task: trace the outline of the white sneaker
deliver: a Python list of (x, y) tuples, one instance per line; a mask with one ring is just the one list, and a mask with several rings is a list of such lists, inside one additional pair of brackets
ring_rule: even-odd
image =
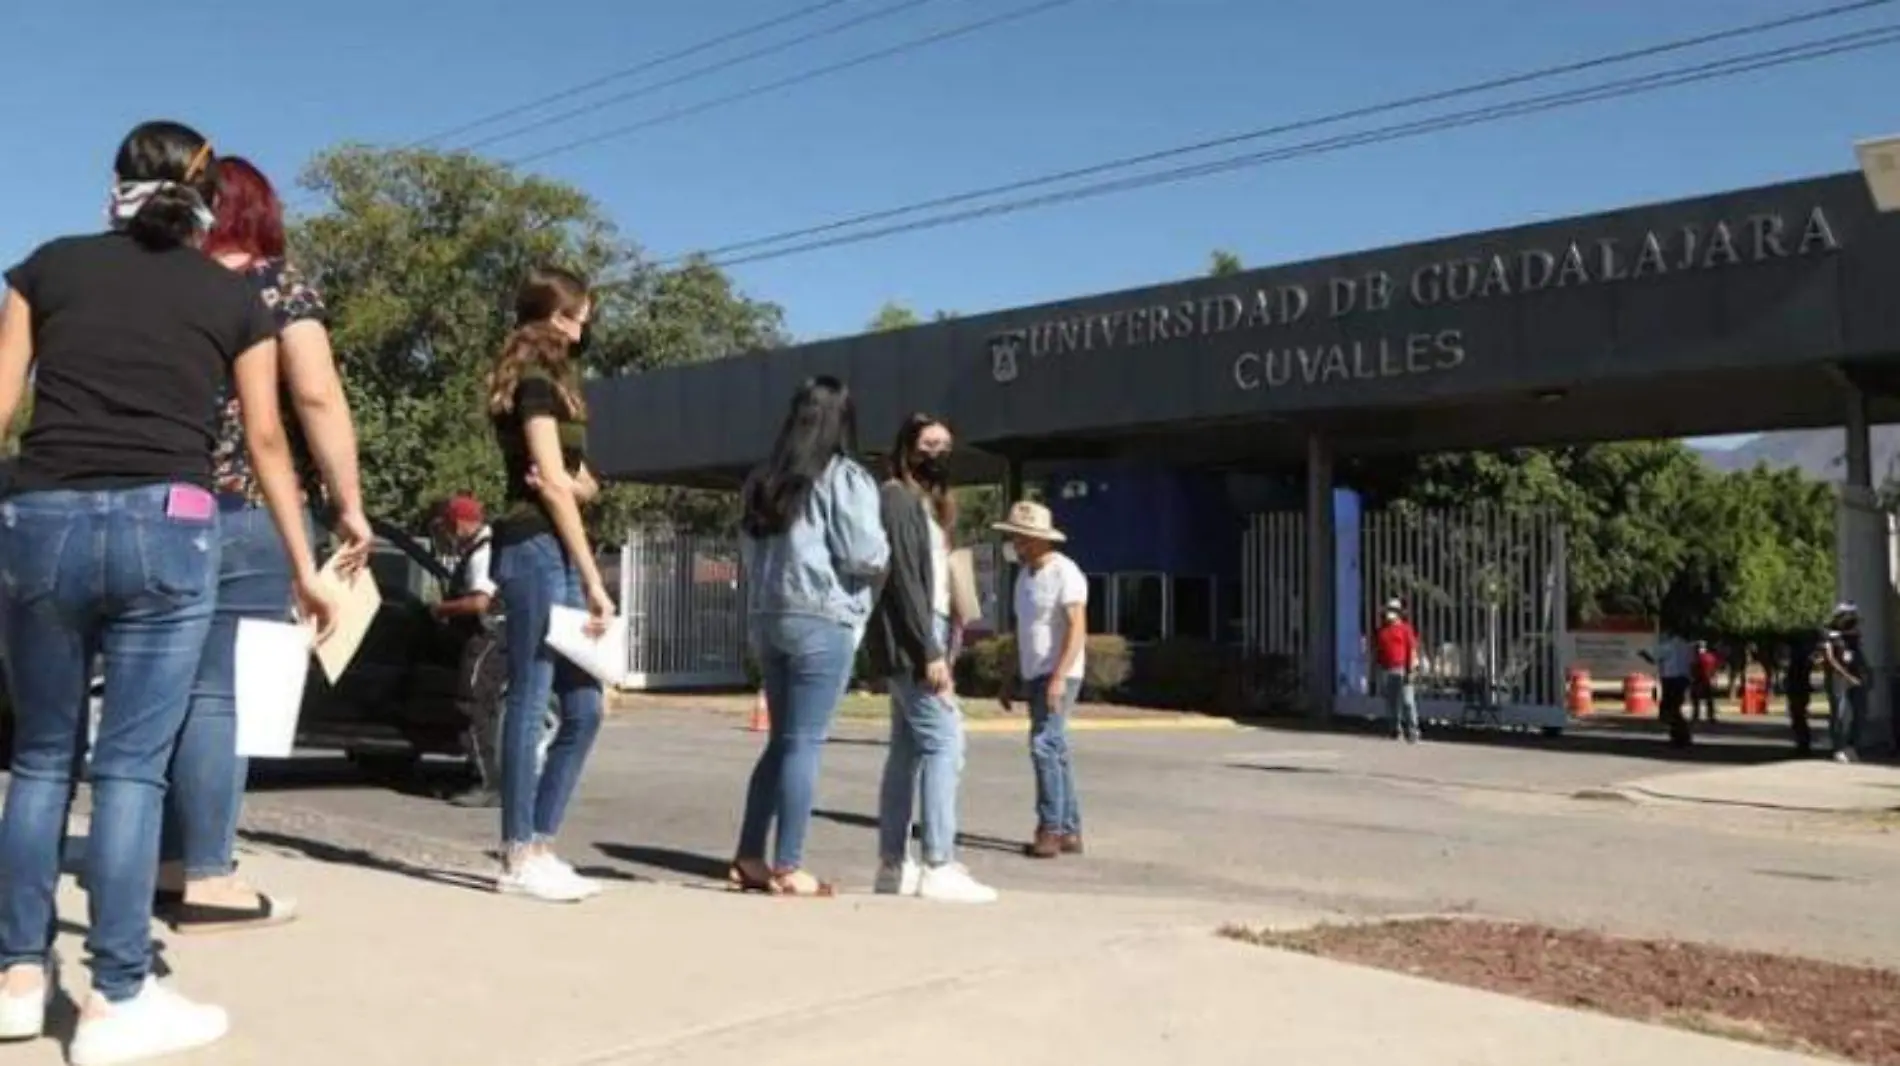
[(876, 894), (909, 896), (918, 894), (923, 874), (922, 868), (914, 861), (907, 857), (899, 865), (882, 861), (873, 887)]
[(592, 894), (580, 883), (579, 876), (564, 872), (558, 863), (549, 861), (545, 856), (537, 856), (513, 871), (504, 870), (497, 879), (496, 889), (500, 894), (522, 896), (546, 902), (572, 903), (584, 900)]
[(543, 860), (553, 865), (560, 876), (570, 882), (588, 898), (599, 895), (603, 887), (597, 882), (583, 876), (569, 864), (551, 853), (544, 853)]
[(49, 957), (44, 970), (44, 987), (34, 992), (17, 995), (0, 994), (0, 1041), (16, 1041), (36, 1039), (44, 1034), (46, 1011), (58, 987), (57, 959)]
[(140, 993), (130, 1000), (109, 1005), (101, 1015), (80, 1020), (69, 1055), (72, 1066), (113, 1066), (176, 1053), (208, 1045), (224, 1037), (229, 1029), (229, 1018), (223, 1008), (196, 1003), (148, 978)]
[(962, 903), (993, 903), (1000, 897), (996, 890), (977, 881), (964, 866), (955, 862), (927, 868), (923, 871), (918, 891), (920, 897), (931, 901)]

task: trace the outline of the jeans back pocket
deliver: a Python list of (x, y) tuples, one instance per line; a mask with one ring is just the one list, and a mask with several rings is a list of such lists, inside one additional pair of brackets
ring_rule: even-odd
[(217, 515), (205, 517), (140, 516), (134, 526), (143, 595), (164, 605), (179, 607), (210, 600), (217, 587), (220, 547)]

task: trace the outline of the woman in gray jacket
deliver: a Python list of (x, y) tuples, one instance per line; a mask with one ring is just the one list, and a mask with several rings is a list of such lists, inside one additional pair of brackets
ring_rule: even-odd
[[(953, 439), (943, 420), (922, 413), (912, 415), (901, 429), (890, 456), (890, 476), (880, 489), (880, 513), (890, 545), (889, 571), (872, 616), (866, 645), (873, 672), (888, 679), (891, 696), (891, 734), (880, 799), (880, 868), (874, 888), (881, 894), (913, 895), (938, 901), (982, 903), (994, 901), (998, 894), (954, 861), (958, 791), (965, 750), (964, 730), (948, 664), (951, 633), (950, 531), (955, 524), (947, 467)], [(909, 851), (913, 805), (921, 784), (923, 866), (913, 862)]]

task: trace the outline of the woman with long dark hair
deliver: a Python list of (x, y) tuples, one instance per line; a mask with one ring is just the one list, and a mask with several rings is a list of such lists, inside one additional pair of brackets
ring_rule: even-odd
[(89, 768), (91, 801), (86, 859), (93, 994), (83, 1008), (69, 1054), (75, 1066), (136, 1061), (215, 1042), (230, 1024), (223, 1009), (191, 1002), (153, 980), (150, 931), (166, 773), (212, 619), (220, 564), (220, 511), (211, 487), (217, 404), (229, 377), (239, 397), (250, 463), (290, 564), (290, 591), (299, 613), (327, 631), (333, 608), (320, 590), (278, 398), (277, 327), (249, 284), (199, 251), (218, 193), (216, 159), (205, 137), (177, 123), (151, 122), (132, 130), (116, 154), (107, 234), (53, 240), (10, 271), (0, 325), (0, 426), (12, 422), (33, 373), (34, 409), (10, 492), (0, 503), (0, 609), (17, 731), (0, 840), (0, 1040), (36, 1037), (53, 987), (54, 894), (75, 779), (87, 742), (84, 695), (94, 654), (104, 658), (104, 697)]
[[(504, 461), (507, 484), (505, 509), (493, 526), (494, 574), (507, 615), (505, 632), (508, 678), (501, 737), (503, 867), (496, 890), (550, 902), (575, 902), (597, 894), (598, 888), (555, 854), (554, 843), (600, 725), (603, 697), (601, 683), (548, 648), (545, 640), (555, 606), (588, 610), (593, 630), (602, 632), (616, 609), (605, 588), (580, 512), (600, 491), (585, 461), (587, 410), (572, 350), (582, 343), (593, 308), (586, 280), (566, 270), (543, 267), (531, 271), (516, 295), (516, 325), (500, 351), (489, 378), (487, 405)], [(558, 698), (559, 724), (542, 765), (535, 757), (550, 697)]]
[[(803, 848), (811, 817), (822, 746), (850, 676), (855, 654), (872, 607), (873, 588), (889, 557), (874, 479), (852, 456), (856, 445), (855, 410), (847, 388), (835, 378), (818, 376), (799, 388), (769, 457), (751, 473), (743, 489), (742, 552), (746, 574), (748, 639), (762, 674), (769, 719), (768, 741), (750, 778), (739, 843), (729, 879), (740, 889), (792, 896), (831, 896), (835, 889), (803, 869)], [(767, 837), (776, 819), (777, 837), (772, 863), (765, 861)]]
[[(246, 454), (242, 404), (233, 392), (223, 405), (212, 480), (219, 502), (221, 549), (215, 612), (172, 761), (161, 854), (159, 901), (176, 932), (203, 933), (276, 924), (295, 918), (295, 901), (263, 894), (237, 879), (233, 850), (249, 764), (236, 753), (235, 660), (240, 619), (284, 620), (291, 610), (292, 565), (270, 522), (259, 478)], [(220, 190), (204, 252), (245, 280), (270, 312), (276, 329), (282, 406), (292, 416), (284, 419), (302, 496), (310, 510), (333, 513), (343, 571), (359, 571), (374, 542), (361, 500), (355, 431), (327, 332), (321, 297), (286, 260), (282, 204), (265, 175), (242, 157), (224, 157), (217, 165)], [(317, 523), (307, 510), (306, 533), (315, 540)]]
[[(881, 515), (890, 545), (889, 571), (872, 618), (867, 647), (872, 670), (888, 679), (891, 704), (890, 742), (881, 787), (879, 815), (880, 866), (874, 888), (881, 894), (913, 895), (944, 902), (988, 903), (998, 898), (995, 890), (977, 881), (955, 858), (958, 793), (965, 752), (965, 734), (951, 678), (952, 605), (949, 531), (956, 528), (948, 465), (954, 438), (941, 418), (918, 412), (901, 427), (889, 458), (890, 476), (881, 488)], [(910, 858), (912, 810), (921, 807), (923, 865)]]

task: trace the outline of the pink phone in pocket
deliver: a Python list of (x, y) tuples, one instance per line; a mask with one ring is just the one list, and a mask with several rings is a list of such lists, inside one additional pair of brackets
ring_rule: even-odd
[(201, 487), (185, 484), (173, 484), (169, 489), (165, 516), (172, 519), (203, 521), (213, 518), (216, 508), (216, 501), (212, 494)]

